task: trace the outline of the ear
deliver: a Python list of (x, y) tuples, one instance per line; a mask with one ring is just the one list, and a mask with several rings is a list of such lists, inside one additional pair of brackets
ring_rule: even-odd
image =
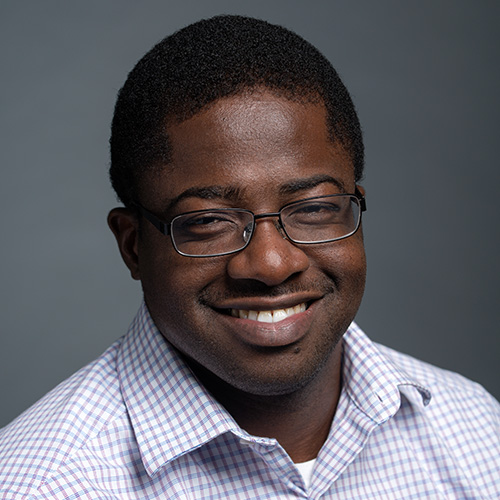
[(130, 271), (132, 278), (136, 280), (140, 280), (139, 262), (138, 253), (138, 235), (139, 237), (138, 227), (139, 223), (136, 215), (130, 210), (126, 208), (113, 208), (110, 212), (107, 219), (108, 224), (116, 239), (118, 244), (119, 250), (123, 260)]
[(361, 186), (357, 184), (356, 183), (356, 187), (363, 197), (365, 197), (366, 193), (364, 188)]

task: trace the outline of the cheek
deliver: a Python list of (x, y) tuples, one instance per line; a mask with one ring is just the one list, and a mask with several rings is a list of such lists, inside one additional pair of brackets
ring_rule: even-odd
[(202, 361), (207, 344), (212, 343), (215, 337), (212, 326), (213, 320), (211, 310), (199, 302), (205, 288), (210, 288), (221, 274), (221, 265), (204, 260), (186, 258), (177, 254), (167, 259), (155, 259), (155, 269), (148, 268), (148, 275), (143, 278), (143, 286), (144, 298), (154, 322), (166, 339), (179, 350), (191, 358)]
[(343, 278), (344, 284), (350, 287), (353, 295), (359, 296), (356, 307), (359, 307), (364, 290), (366, 278), (366, 258), (363, 245), (359, 244), (360, 245), (352, 245), (343, 252), (342, 264), (338, 267), (340, 267), (339, 275)]
[(353, 237), (335, 242), (323, 247), (318, 246), (314, 253), (314, 259), (324, 273), (328, 274), (336, 282), (342, 282), (343, 286), (351, 283), (354, 288), (364, 285), (366, 274), (366, 258), (363, 244), (362, 237), (355, 235)]
[(366, 261), (364, 249), (361, 238), (354, 240), (346, 240), (334, 242), (331, 250), (323, 249), (319, 250), (322, 266), (321, 270), (335, 285), (336, 292), (331, 296), (331, 302), (329, 306), (331, 312), (330, 317), (333, 330), (341, 323), (346, 329), (354, 318), (360, 306), (364, 292), (366, 276)]
[(322, 261), (324, 265), (322, 271), (335, 285), (335, 292), (331, 295), (327, 309), (328, 310), (326, 320), (328, 324), (325, 329), (340, 335), (346, 330), (355, 317), (361, 304), (365, 288), (366, 270), (366, 261), (364, 249), (361, 239), (352, 241), (334, 242), (335, 250), (330, 252), (322, 251), (324, 257)]
[(141, 281), (145, 299), (150, 311), (163, 318), (175, 321), (179, 319), (188, 320), (192, 315), (193, 309), (197, 306), (200, 295), (204, 288), (210, 285), (223, 270), (220, 262), (212, 262), (208, 259), (195, 259), (178, 255), (174, 249), (163, 241), (151, 243), (143, 246), (140, 262)]

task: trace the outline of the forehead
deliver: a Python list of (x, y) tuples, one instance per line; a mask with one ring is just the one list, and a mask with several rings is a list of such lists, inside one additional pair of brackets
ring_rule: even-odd
[(148, 178), (144, 190), (151, 202), (158, 206), (170, 203), (186, 191), (213, 186), (223, 187), (227, 191), (251, 198), (265, 193), (269, 196), (283, 192), (282, 186), (296, 180), (329, 176), (335, 179), (348, 190), (354, 188), (354, 175), (352, 163), (343, 149), (332, 141), (328, 127), (326, 110), (322, 104), (294, 101), (265, 90), (259, 90), (220, 99), (192, 117), (182, 122), (168, 125), (166, 129), (173, 158), (169, 164)]

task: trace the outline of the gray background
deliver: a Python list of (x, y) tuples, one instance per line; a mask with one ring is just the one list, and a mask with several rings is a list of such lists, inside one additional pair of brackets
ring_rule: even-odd
[(116, 202), (107, 179), (109, 125), (117, 92), (134, 63), (159, 39), (190, 22), (219, 13), (245, 13), (285, 25), (312, 41), (333, 62), (353, 95), (365, 131), (367, 160), (365, 184), (368, 198), (365, 228), (369, 265), (367, 291), (357, 320), (372, 338), (440, 366), (460, 372), (486, 386), (498, 399), (500, 392), (498, 221), (499, 171), (497, 158), (500, 103), (500, 1), (468, 1), (227, 1), (19, 1), (0, 1), (1, 114), (0, 123), (1, 326), (0, 349), (0, 426), (6, 423), (69, 374), (95, 357), (125, 331), (140, 302), (140, 286), (129, 278), (104, 219)]

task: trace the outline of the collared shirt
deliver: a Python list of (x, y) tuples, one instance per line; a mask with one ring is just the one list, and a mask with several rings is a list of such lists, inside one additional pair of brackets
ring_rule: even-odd
[(199, 383), (178, 354), (159, 333), (143, 304), (127, 335), (112, 345), (102, 356), (61, 384), (0, 432), (0, 498), (5, 500), (78, 499), (92, 500), (165, 499), (290, 499), (294, 498), (353, 499), (473, 499), (498, 498), (500, 494), (500, 405), (479, 386), (456, 374), (444, 371), (373, 343), (353, 323), (344, 337), (343, 388), (329, 436), (318, 454), (309, 489), (283, 448), (273, 439), (252, 436), (239, 427), (232, 417)]

